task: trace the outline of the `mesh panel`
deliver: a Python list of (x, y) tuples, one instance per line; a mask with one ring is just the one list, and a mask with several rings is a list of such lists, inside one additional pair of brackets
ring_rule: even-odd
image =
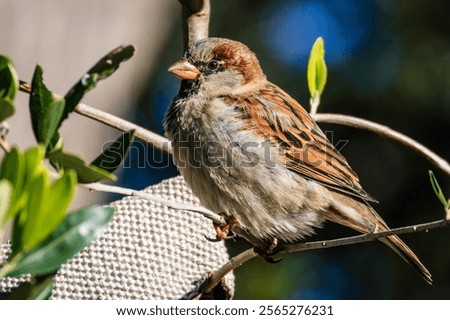
[[(211, 221), (194, 212), (175, 210), (154, 202), (136, 197), (126, 197), (111, 204), (116, 210), (113, 220), (96, 241), (62, 267), (56, 276), (52, 298), (57, 299), (178, 299), (189, 296), (191, 292), (195, 291), (207, 273), (216, 269), (228, 261), (229, 257), (223, 242), (214, 243), (206, 240), (204, 234), (213, 237), (214, 233)], [(181, 177), (176, 177), (143, 190), (180, 203), (199, 204), (198, 199), (193, 196)], [(230, 273), (222, 283), (223, 298), (230, 298), (234, 291), (234, 276)], [(9, 279), (0, 279), (0, 289), (9, 289), (25, 279)]]
[[(17, 287), (23, 283), (25, 282), (29, 282), (31, 280), (31, 276), (27, 275), (23, 275), (25, 276), (0, 278), (0, 292), (10, 292), (13, 288)], [(3, 244), (1, 248), (0, 249), (0, 261), (5, 261), (7, 257), (10, 253), (11, 251), (11, 247), (9, 243), (7, 244)]]

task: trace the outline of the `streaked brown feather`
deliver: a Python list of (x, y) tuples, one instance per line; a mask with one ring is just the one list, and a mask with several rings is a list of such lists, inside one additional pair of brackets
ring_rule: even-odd
[(344, 157), (339, 153), (303, 107), (285, 92), (275, 85), (269, 83), (253, 95), (226, 97), (226, 102), (237, 106), (243, 114), (243, 119), (247, 127), (257, 135), (264, 136), (277, 145), (283, 152), (279, 159), (290, 170), (326, 186), (368, 201), (376, 202), (376, 200), (363, 190), (356, 174), (351, 168)]

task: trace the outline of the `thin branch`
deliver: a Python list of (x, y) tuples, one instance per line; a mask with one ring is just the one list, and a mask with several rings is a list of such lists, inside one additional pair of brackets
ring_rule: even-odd
[(188, 46), (197, 41), (208, 37), (208, 32), (210, 16), (210, 0), (179, 0), (183, 7), (183, 17), (184, 45), (185, 51), (188, 47)]
[[(353, 127), (373, 132), (383, 137), (396, 141), (414, 151), (425, 158), (438, 168), (450, 175), (450, 164), (444, 159), (420, 143), (405, 135), (386, 126), (367, 120), (356, 117), (338, 114), (314, 114), (312, 116), (316, 122), (338, 124)], [(103, 111), (97, 109), (80, 103), (74, 110), (80, 114), (120, 130), (125, 131), (136, 130), (136, 136), (156, 148), (167, 153), (171, 153), (171, 146), (169, 140), (159, 135), (120, 118)], [(20, 90), (27, 93), (30, 93), (29, 85), (21, 80)]]
[[(221, 216), (203, 207), (189, 204), (181, 203), (163, 198), (159, 196), (146, 192), (117, 186), (108, 185), (100, 183), (92, 183), (84, 184), (80, 183), (76, 186), (92, 191), (102, 192), (119, 194), (127, 196), (133, 196), (138, 197), (161, 204), (162, 205), (178, 210), (185, 210), (200, 213), (206, 218), (210, 220), (215, 223), (222, 225), (226, 223), (225, 219)], [(57, 172), (49, 171), (50, 177), (54, 179), (60, 178), (60, 176)]]
[(309, 242), (285, 245), (280, 252), (286, 252), (284, 253), (312, 250), (342, 246), (373, 241), (378, 239), (387, 237), (393, 235), (398, 235), (418, 232), (431, 230), (433, 229), (445, 227), (450, 225), (450, 220), (445, 219), (419, 224), (391, 229), (387, 231), (372, 233), (368, 233), (360, 235), (330, 240)]
[[(75, 107), (75, 112), (109, 126), (125, 132), (131, 130), (135, 130), (135, 136), (162, 151), (171, 154), (171, 145), (169, 140), (155, 133), (114, 115), (89, 106), (81, 103)], [(31, 85), (24, 81), (20, 81), (20, 91), (29, 94), (31, 93)], [(62, 97), (59, 94), (55, 96)]]
[(9, 131), (9, 126), (7, 122), (5, 121), (1, 122), (0, 123), (0, 148), (6, 153), (10, 151), (10, 147), (7, 141), (6, 142), (6, 137)]
[(184, 210), (196, 212), (202, 214), (205, 218), (209, 219), (215, 223), (222, 225), (226, 223), (225, 219), (221, 216), (203, 207), (189, 204), (181, 203), (163, 198), (146, 192), (115, 186), (107, 185), (99, 183), (92, 183), (88, 184), (80, 184), (77, 186), (93, 191), (113, 193), (120, 194), (128, 196), (134, 196), (158, 203), (165, 206), (178, 210)]
[(135, 124), (113, 115), (81, 103), (75, 107), (75, 111), (80, 114), (122, 131), (126, 131), (135, 130), (135, 136), (151, 145), (156, 148), (167, 153), (171, 154), (171, 145), (169, 140), (151, 131), (145, 129)]
[(383, 137), (396, 141), (414, 151), (425, 158), (438, 168), (450, 175), (450, 164), (445, 160), (420, 143), (405, 135), (386, 126), (370, 121), (356, 117), (338, 114), (315, 114), (313, 117), (315, 121), (325, 123), (330, 123), (343, 125), (371, 131)]
[[(368, 233), (355, 236), (329, 240), (318, 241), (299, 243), (287, 245), (283, 245), (279, 247), (279, 253), (288, 253), (301, 251), (322, 249), (373, 241), (378, 239), (387, 237), (392, 235), (396, 235), (426, 231), (438, 228), (450, 226), (450, 219), (445, 219), (419, 224), (391, 229), (387, 231), (374, 233)], [(257, 256), (257, 253), (252, 249), (248, 249), (231, 259), (209, 277), (201, 287), (204, 293), (208, 293), (212, 291), (215, 286), (219, 283), (224, 276), (249, 260)]]
[(315, 95), (315, 96), (310, 98), (310, 114), (312, 117), (317, 114), (317, 111), (320, 104), (320, 95)]
[(2, 148), (4, 152), (7, 153), (10, 151), (10, 147), (8, 143), (4, 139), (0, 137), (0, 144), (1, 150)]
[(220, 282), (227, 274), (243, 264), (248, 261), (252, 259), (258, 255), (254, 249), (248, 249), (235, 256), (228, 261), (219, 269), (210, 275), (200, 287), (200, 291), (203, 293), (210, 293)]
[[(323, 123), (330, 123), (348, 126), (373, 132), (381, 136), (395, 141), (405, 146), (425, 158), (435, 166), (450, 175), (450, 164), (444, 159), (417, 141), (405, 135), (386, 126), (367, 120), (352, 116), (337, 114), (314, 114), (313, 117), (315, 121)], [(136, 130), (136, 136), (158, 149), (171, 154), (171, 146), (169, 140), (159, 135), (120, 118), (86, 105), (80, 103), (75, 109), (78, 113), (123, 131)]]

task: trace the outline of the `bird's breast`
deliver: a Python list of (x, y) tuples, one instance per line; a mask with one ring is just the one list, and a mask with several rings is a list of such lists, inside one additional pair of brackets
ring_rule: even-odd
[[(200, 103), (196, 101), (187, 101), (177, 106), (177, 115), (173, 121), (171, 130), (168, 135), (172, 142), (174, 162), (187, 183), (203, 205), (213, 211), (235, 216), (244, 229), (252, 230), (263, 238), (282, 233), (287, 233), (284, 239), (292, 239), (311, 232), (310, 224), (317, 222), (317, 216), (309, 209), (305, 207), (305, 197), (309, 190), (305, 186), (305, 179), (293, 173), (277, 160), (278, 148), (269, 140), (254, 133), (240, 118), (237, 109), (220, 101), (211, 101)], [(304, 212), (304, 222), (297, 225), (291, 221), (291, 213)]]

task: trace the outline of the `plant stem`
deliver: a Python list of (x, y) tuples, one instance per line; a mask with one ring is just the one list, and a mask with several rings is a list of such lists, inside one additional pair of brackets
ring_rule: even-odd
[(8, 143), (4, 139), (0, 137), (0, 146), (6, 154), (7, 153), (10, 151), (10, 147)]
[(367, 120), (351, 116), (336, 114), (313, 114), (313, 119), (318, 122), (344, 125), (373, 132), (381, 136), (395, 141), (409, 148), (425, 158), (438, 168), (450, 175), (450, 165), (447, 161), (436, 154), (422, 144), (405, 135), (386, 126)]
[(151, 131), (145, 129), (135, 124), (113, 115), (81, 103), (75, 107), (75, 111), (82, 115), (100, 122), (109, 126), (120, 130), (126, 132), (126, 131), (135, 130), (135, 136), (151, 145), (156, 148), (167, 153), (171, 154), (171, 145), (169, 140)]
[(210, 16), (210, 0), (179, 0), (183, 7), (183, 17), (184, 45), (185, 51), (188, 47), (188, 46), (197, 41), (208, 37), (208, 32)]
[[(301, 243), (286, 245), (281, 245), (279, 253), (286, 253), (322, 249), (360, 243), (372, 241), (392, 235), (396, 235), (426, 231), (433, 229), (450, 226), (450, 219), (446, 218), (446, 219), (408, 226), (391, 229), (387, 231), (374, 233), (368, 233), (355, 236), (336, 239)], [(257, 255), (253, 249), (249, 249), (234, 257), (211, 275), (205, 282), (202, 288), (204, 293), (209, 293), (221, 280), (226, 274), (232, 271)]]
[(91, 183), (89, 184), (79, 184), (80, 187), (90, 190), (95, 191), (113, 193), (120, 194), (128, 196), (134, 196), (158, 203), (177, 210), (184, 210), (196, 212), (201, 214), (215, 223), (221, 225), (226, 223), (224, 218), (217, 214), (203, 207), (198, 206), (189, 204), (185, 204), (170, 200), (142, 191), (135, 190), (116, 186), (107, 185), (99, 183)]

